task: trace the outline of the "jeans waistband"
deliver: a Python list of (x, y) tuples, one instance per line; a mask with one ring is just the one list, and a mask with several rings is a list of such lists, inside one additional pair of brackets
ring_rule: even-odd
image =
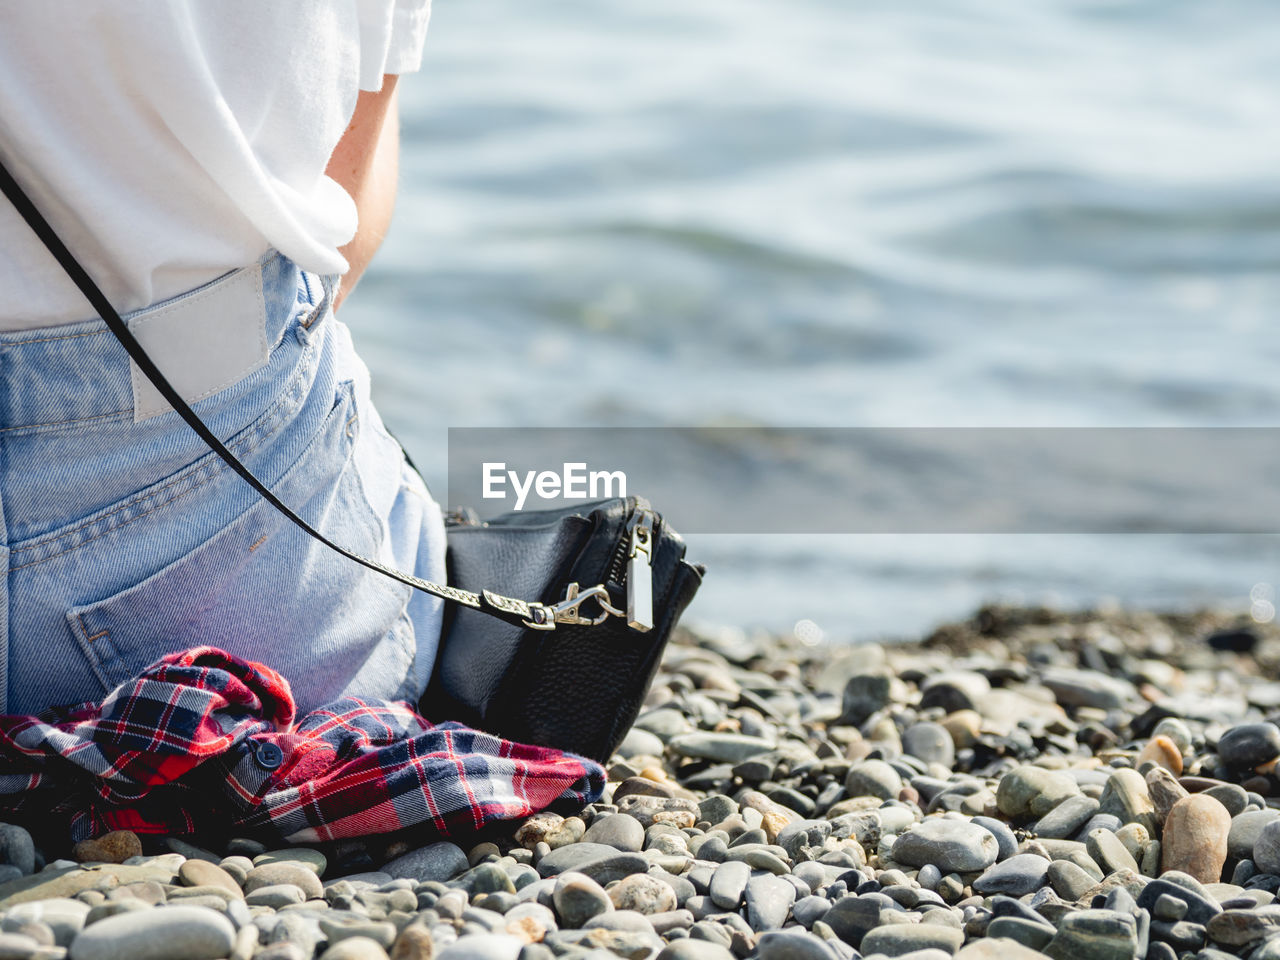
[[(228, 274), (194, 290), (123, 316), (148, 354), (183, 397), (193, 404), (234, 384), (263, 365), (304, 300), (319, 305), (324, 299), (320, 278), (303, 273), (292, 261), (272, 250), (257, 263)], [(39, 429), (124, 419), (143, 420), (169, 410), (169, 406), (135, 365), (101, 318), (44, 329), (0, 332), (0, 431)]]

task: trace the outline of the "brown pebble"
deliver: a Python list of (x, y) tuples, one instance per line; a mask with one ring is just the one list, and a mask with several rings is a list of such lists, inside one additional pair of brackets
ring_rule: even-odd
[(770, 810), (762, 814), (761, 828), (765, 831), (767, 843), (775, 843), (778, 835), (792, 820), (786, 814), (778, 810)]
[(199, 860), (188, 860), (179, 867), (178, 875), (182, 884), (189, 887), (204, 886), (223, 888), (237, 897), (243, 897), (240, 885), (232, 875), (218, 865)]
[(666, 783), (662, 783), (642, 775), (635, 777), (630, 777), (621, 782), (614, 792), (614, 801), (628, 795), (644, 795), (668, 798), (676, 796), (676, 792), (672, 786)]
[(129, 858), (142, 855), (141, 842), (135, 833), (126, 830), (109, 832), (95, 839), (85, 840), (76, 844), (73, 850), (73, 858), (82, 863), (91, 862), (122, 863)]
[(399, 934), (390, 953), (390, 960), (432, 960), (434, 953), (434, 942), (427, 927), (420, 923), (410, 923)]
[(946, 729), (951, 736), (957, 749), (965, 749), (973, 746), (981, 733), (982, 717), (976, 710), (962, 709), (949, 714), (940, 721), (942, 726)]
[(1147, 772), (1145, 778), (1153, 803), (1158, 821), (1163, 823), (1175, 803), (1190, 795), (1170, 771), (1162, 767), (1156, 766)]
[(1169, 771), (1175, 776), (1181, 774), (1183, 767), (1183, 760), (1181, 752), (1169, 737), (1161, 735), (1152, 738), (1138, 755), (1136, 765), (1140, 770), (1145, 763), (1153, 763)]
[(1200, 793), (1178, 800), (1170, 810), (1165, 822), (1162, 840), (1162, 873), (1174, 870), (1186, 873), (1202, 883), (1220, 883), (1228, 849), (1227, 840), (1231, 825), (1231, 817), (1225, 807), (1215, 798)]
[(515, 920), (509, 921), (505, 927), (506, 932), (516, 937), (526, 944), (540, 942), (544, 939), (547, 932), (545, 925), (539, 920), (532, 916), (523, 916)]
[(550, 812), (542, 812), (534, 815), (525, 820), (515, 832), (514, 837), (516, 842), (527, 849), (533, 850), (541, 842), (545, 842), (547, 838), (558, 831), (564, 820), (563, 816)]

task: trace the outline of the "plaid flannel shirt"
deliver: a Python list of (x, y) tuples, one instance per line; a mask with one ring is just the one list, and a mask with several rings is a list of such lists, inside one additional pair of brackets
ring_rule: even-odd
[(345, 698), (296, 720), (288, 681), (262, 664), (244, 661), (210, 646), (167, 655), (102, 700), (32, 716), (0, 716), (0, 813), (66, 817), (73, 841), (123, 828), (142, 833), (190, 834), (204, 827), (311, 843), (421, 827), (443, 836), (471, 832), (495, 820), (522, 818), (549, 807), (580, 807), (601, 797), (605, 775), (598, 763), (553, 749), (518, 744), (453, 723), (430, 724), (404, 703)]

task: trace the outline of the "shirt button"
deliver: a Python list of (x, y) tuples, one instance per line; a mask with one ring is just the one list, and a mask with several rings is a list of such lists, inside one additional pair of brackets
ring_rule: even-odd
[(256, 744), (255, 751), (255, 758), (258, 765), (265, 770), (273, 770), (281, 766), (284, 758), (282, 749), (274, 743), (264, 741)]

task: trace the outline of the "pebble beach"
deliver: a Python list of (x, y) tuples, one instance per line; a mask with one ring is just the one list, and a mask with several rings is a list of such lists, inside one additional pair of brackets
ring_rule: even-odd
[(310, 848), (273, 849), (254, 838), (144, 837), (121, 831), (65, 849), (39, 842), (20, 824), (0, 825), (0, 960), (589, 960), (882, 960), (1180, 960), (1280, 960), (1280, 681), (1280, 630), (1223, 613), (1061, 612), (1047, 609), (990, 607), (906, 645), (808, 645), (793, 638), (704, 628), (675, 636), (637, 723), (608, 766), (609, 784), (602, 800), (575, 814), (543, 813), (478, 837), (413, 841), (393, 836)]

